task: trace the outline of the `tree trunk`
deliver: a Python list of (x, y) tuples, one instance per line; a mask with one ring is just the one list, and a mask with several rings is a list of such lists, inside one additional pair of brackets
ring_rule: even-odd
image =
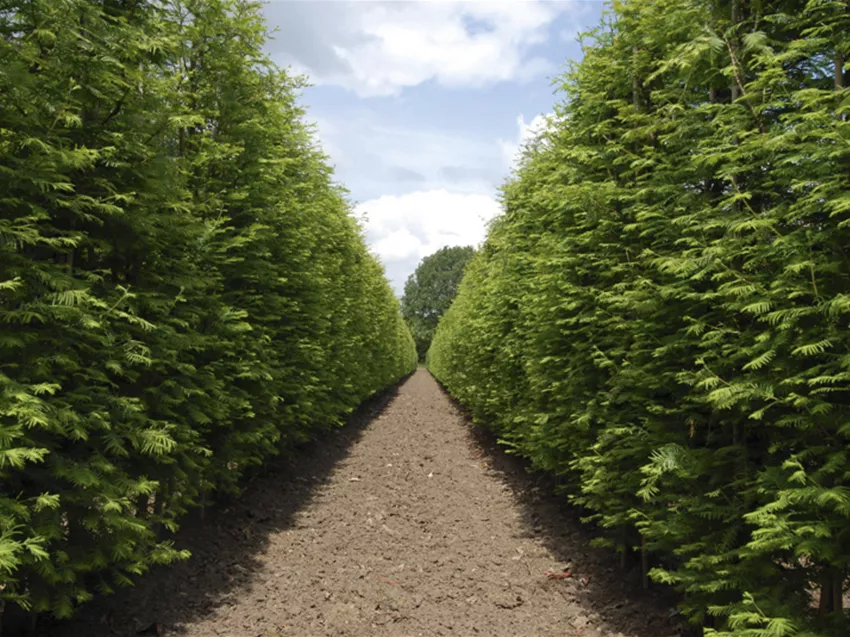
[(637, 67), (638, 54), (639, 50), (637, 46), (633, 46), (633, 61), (632, 65), (633, 83), (632, 90), (633, 104), (636, 111), (640, 111), (641, 107), (640, 82), (639, 80), (636, 65)]
[(148, 515), (149, 495), (139, 495), (136, 504), (136, 518), (144, 518)]
[(163, 486), (155, 495), (155, 499), (153, 513), (154, 522), (153, 523), (153, 529), (157, 539), (158, 540), (162, 538), (163, 526), (161, 520), (165, 507), (165, 501), (167, 498), (167, 487)]
[(199, 517), (202, 523), (205, 519), (205, 513), (207, 498), (207, 489), (201, 489), (199, 497)]
[(833, 596), (832, 611), (838, 613), (843, 613), (843, 593), (844, 573), (842, 569), (836, 568), (833, 572), (832, 590)]
[(824, 616), (830, 613), (833, 601), (832, 586), (833, 581), (829, 572), (824, 574), (822, 581), (819, 605), (819, 615)]
[(842, 569), (833, 567), (825, 570), (822, 577), (821, 584), (821, 591), (819, 603), (819, 615), (825, 616), (835, 612), (839, 613), (843, 612), (843, 594), (844, 572)]
[(627, 566), (628, 538), (628, 530), (625, 526), (622, 528), (621, 539), (621, 548), (620, 565), (622, 570), (625, 570)]
[[(741, 0), (733, 0), (731, 10), (731, 21), (734, 29), (736, 28), (741, 19)], [(735, 70), (731, 87), (731, 101), (734, 103), (740, 96), (740, 87), (737, 79), (738, 71)], [(739, 49), (739, 39), (737, 36), (737, 30), (732, 42), (732, 47), (734, 53)], [(736, 64), (735, 60), (733, 58), (731, 62), (734, 68)]]

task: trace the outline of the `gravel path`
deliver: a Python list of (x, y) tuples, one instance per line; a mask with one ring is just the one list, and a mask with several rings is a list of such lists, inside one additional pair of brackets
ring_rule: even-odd
[[(396, 389), (364, 406), (346, 427), (303, 449), (296, 459), (255, 480), (242, 497), (179, 533), (177, 544), (194, 552), (191, 561), (147, 575), (136, 588), (86, 607), (76, 622), (49, 628), (53, 636), (160, 635), (259, 637), (287, 635), (299, 637), (338, 636), (403, 637), (444, 635), (502, 637), (568, 636), (665, 637), (676, 634), (661, 596), (638, 591), (608, 553), (588, 548), (588, 531), (516, 461), (500, 452), (485, 433), (473, 431), (427, 371), (419, 370)], [(548, 570), (561, 573), (571, 561), (571, 578), (554, 580), (543, 575)]]

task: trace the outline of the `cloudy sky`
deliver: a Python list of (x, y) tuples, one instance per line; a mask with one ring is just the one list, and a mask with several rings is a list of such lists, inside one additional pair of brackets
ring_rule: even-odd
[(366, 219), (367, 239), (382, 261), (399, 296), (405, 281), (421, 259), (446, 245), (476, 245), (484, 238), (486, 222), (500, 212), (495, 193), (510, 169), (516, 149), (551, 110), (555, 99), (552, 82), (568, 60), (581, 56), (576, 34), (599, 21), (602, 0), (413, 1), (343, 0), (270, 0), (264, 9), (271, 27), (278, 29), (267, 48), (277, 64), (307, 74), (314, 85), (303, 93), (309, 120), (314, 121), (322, 144), (336, 168), (337, 178), (349, 189), (358, 215)]

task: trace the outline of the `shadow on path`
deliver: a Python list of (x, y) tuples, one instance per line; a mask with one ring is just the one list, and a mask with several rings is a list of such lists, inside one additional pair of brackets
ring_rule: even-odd
[(181, 627), (206, 616), (217, 608), (235, 603), (232, 598), (239, 590), (250, 586), (254, 573), (263, 566), (262, 556), (268, 546), (271, 535), (293, 527), (296, 514), (310, 504), (321, 488), (328, 483), (336, 466), (348, 456), (370, 423), (382, 414), (396, 396), (409, 375), (392, 387), (370, 398), (354, 412), (345, 426), (324, 434), (318, 440), (302, 445), (293, 452), (272, 459), (261, 474), (253, 478), (239, 497), (222, 502), (208, 513), (205, 522), (186, 520), (174, 539), (177, 548), (190, 550), (193, 556), (184, 562), (166, 567), (159, 567), (140, 578), (136, 586), (97, 600), (81, 608), (76, 618), (66, 622), (46, 622), (37, 629), (36, 635), (55, 637), (92, 637), (150, 635), (181, 635), (184, 631)]
[(638, 637), (695, 636), (700, 632), (685, 624), (675, 611), (678, 598), (671, 589), (656, 584), (649, 590), (641, 589), (641, 565), (631, 559), (623, 569), (618, 555), (609, 549), (592, 547), (590, 543), (597, 535), (592, 524), (581, 523), (581, 516), (587, 514), (569, 503), (566, 496), (556, 494), (557, 480), (552, 475), (532, 470), (527, 459), (506, 453), (504, 447), (498, 444), (497, 436), (483, 427), (473, 424), (464, 407), (454, 399), (438, 381), (441, 391), (463, 416), (468, 428), (468, 440), (474, 457), (486, 463), (489, 472), (512, 492), (520, 512), (522, 525), (527, 537), (538, 539), (563, 566), (570, 565), (571, 578), (565, 581), (565, 598), (599, 614), (604, 620), (604, 628), (611, 634), (622, 633)]

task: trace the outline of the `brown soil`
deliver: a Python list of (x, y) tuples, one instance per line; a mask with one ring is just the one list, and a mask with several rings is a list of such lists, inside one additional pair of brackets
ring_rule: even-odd
[[(500, 637), (572, 636), (665, 637), (678, 633), (668, 603), (659, 592), (639, 591), (608, 552), (588, 548), (589, 534), (569, 509), (520, 464), (496, 447), (489, 436), (470, 426), (427, 371), (420, 370), (396, 389), (370, 402), (344, 427), (253, 481), (241, 498), (208, 514), (206, 522), (188, 526), (178, 534), (177, 545), (193, 551), (190, 561), (146, 575), (135, 588), (84, 607), (76, 621), (45, 628), (51, 636), (159, 635), (257, 637), (379, 636), (398, 637), (450, 635)], [(549, 580), (545, 571), (562, 573), (570, 561), (570, 578)]]

